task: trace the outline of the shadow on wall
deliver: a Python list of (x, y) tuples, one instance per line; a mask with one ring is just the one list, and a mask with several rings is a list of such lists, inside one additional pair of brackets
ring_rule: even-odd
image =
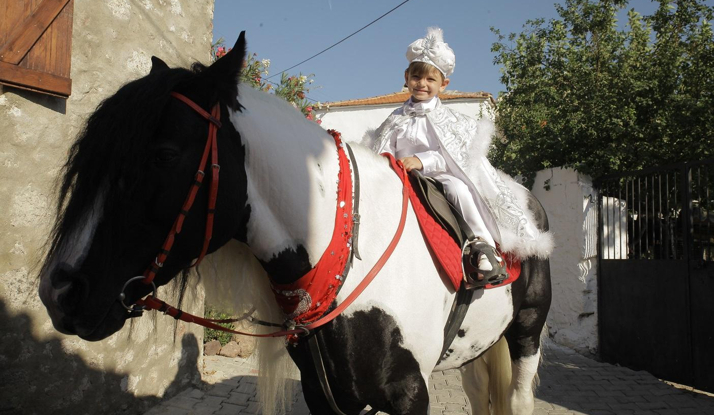
[(25, 90), (5, 85), (0, 85), (0, 96), (6, 92), (10, 92), (28, 101), (60, 114), (66, 115), (67, 111), (67, 99), (52, 96)]
[[(38, 341), (30, 332), (31, 320), (29, 315), (23, 313), (10, 317), (4, 302), (0, 298), (0, 332), (2, 336), (0, 343), (0, 371), (3, 379), (0, 383), (0, 415), (61, 414), (132, 414), (144, 412), (159, 402), (162, 398), (151, 396), (137, 397), (127, 390), (129, 373), (111, 373), (103, 370), (101, 361), (86, 362), (78, 355), (65, 353), (61, 340)], [(190, 379), (200, 378), (197, 368), (199, 346), (196, 336), (189, 332), (182, 339), (182, 350), (187, 353), (185, 362), (165, 392), (164, 397), (173, 396), (188, 385), (181, 381), (188, 375)]]

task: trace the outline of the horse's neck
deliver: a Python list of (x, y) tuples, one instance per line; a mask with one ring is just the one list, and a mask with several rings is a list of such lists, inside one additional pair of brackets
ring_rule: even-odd
[(246, 149), (246, 170), (248, 182), (248, 203), (250, 207), (250, 218), (248, 224), (248, 243), (255, 255), (263, 261), (268, 261), (286, 250), (297, 250), (299, 245), (306, 249), (312, 266), (319, 259), (330, 240), (335, 217), (338, 165), (336, 147), (331, 137), (316, 124), (305, 120), (301, 113), (283, 100), (241, 84), (239, 100), (244, 109), (231, 115), (231, 120), (239, 132)]

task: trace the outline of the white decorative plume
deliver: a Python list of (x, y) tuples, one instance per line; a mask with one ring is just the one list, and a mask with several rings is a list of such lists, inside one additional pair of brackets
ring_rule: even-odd
[(435, 43), (440, 42), (444, 42), (443, 35), (443, 30), (438, 27), (435, 26), (427, 28), (427, 34), (425, 38), (427, 43), (426, 48), (432, 48)]

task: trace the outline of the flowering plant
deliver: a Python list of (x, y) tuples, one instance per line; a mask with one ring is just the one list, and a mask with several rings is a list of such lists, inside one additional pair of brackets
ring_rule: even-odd
[[(243, 70), (240, 75), (240, 82), (246, 83), (257, 89), (274, 94), (284, 99), (289, 102), (307, 118), (321, 124), (321, 120), (316, 120), (313, 111), (313, 107), (306, 95), (310, 90), (309, 86), (313, 83), (314, 74), (304, 75), (301, 72), (298, 76), (293, 75), (289, 75), (283, 72), (279, 83), (275, 83), (264, 78), (269, 74), (270, 60), (266, 59), (259, 60), (256, 53), (248, 55), (247, 60), (245, 61)], [(213, 44), (211, 53), (213, 61), (221, 58), (231, 50), (223, 45), (223, 40), (222, 38)]]

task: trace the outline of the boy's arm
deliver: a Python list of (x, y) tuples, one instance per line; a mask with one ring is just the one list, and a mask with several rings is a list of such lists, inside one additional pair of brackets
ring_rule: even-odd
[(421, 162), (423, 166), (422, 173), (426, 174), (431, 173), (439, 173), (446, 172), (446, 165), (444, 157), (437, 151), (427, 151), (425, 152), (417, 153), (413, 156), (418, 157)]

